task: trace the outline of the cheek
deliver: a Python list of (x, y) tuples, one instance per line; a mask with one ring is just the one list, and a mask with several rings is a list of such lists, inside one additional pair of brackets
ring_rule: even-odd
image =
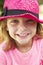
[(37, 25), (31, 25), (31, 28), (29, 25), (29, 29), (32, 31), (30, 32), (36, 33), (37, 29)]
[(17, 27), (11, 27), (10, 25), (9, 29), (9, 33), (12, 33), (10, 34), (16, 33)]
[(31, 29), (33, 34), (36, 34), (36, 29), (37, 31), (36, 27), (34, 27)]

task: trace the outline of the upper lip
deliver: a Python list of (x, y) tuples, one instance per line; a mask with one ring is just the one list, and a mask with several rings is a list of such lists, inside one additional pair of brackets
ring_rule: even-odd
[(29, 33), (25, 34), (17, 34), (15, 35), (23, 37), (29, 35)]

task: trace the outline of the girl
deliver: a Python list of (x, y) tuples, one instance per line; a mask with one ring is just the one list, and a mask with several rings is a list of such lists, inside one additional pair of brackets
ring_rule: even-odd
[(0, 24), (1, 28), (1, 32), (3, 40), (2, 44), (0, 44), (0, 65), (43, 65), (43, 39), (41, 38), (40, 38), (39, 34), (41, 33), (37, 32), (40, 30), (40, 24), (38, 23), (43, 23), (41, 20), (40, 22), (38, 18), (39, 14), (39, 11), (38, 4), (37, 0), (15, 0), (17, 1), (13, 0), (5, 0), (4, 3), (4, 9), (2, 15), (2, 17), (0, 17), (0, 21), (1, 25)]

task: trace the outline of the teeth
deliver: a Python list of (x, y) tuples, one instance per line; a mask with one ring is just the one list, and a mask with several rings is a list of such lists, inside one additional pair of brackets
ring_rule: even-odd
[(22, 35), (18, 34), (16, 35), (21, 36), (23, 36), (21, 37), (29, 35), (29, 33), (27, 34), (20, 34)]
[(22, 35), (19, 36), (26, 36), (28, 34), (24, 35), (26, 34)]
[(23, 35), (19, 35), (22, 37), (26, 36), (27, 35), (21, 36)]

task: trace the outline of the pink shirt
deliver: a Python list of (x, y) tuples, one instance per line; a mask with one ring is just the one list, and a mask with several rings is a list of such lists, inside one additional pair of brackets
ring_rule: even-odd
[(28, 52), (24, 53), (20, 52), (17, 48), (11, 49), (8, 51), (2, 51), (4, 50), (0, 49), (0, 65), (43, 65), (43, 39), (41, 39), (35, 40), (34, 38), (32, 47)]

